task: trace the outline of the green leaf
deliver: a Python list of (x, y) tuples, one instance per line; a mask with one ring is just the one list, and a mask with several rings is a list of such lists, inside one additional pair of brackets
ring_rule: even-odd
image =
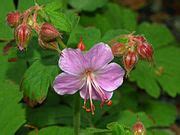
[(47, 3), (44, 8), (45, 11), (55, 11), (62, 8), (64, 6), (62, 2), (60, 1), (52, 1), (54, 2)]
[(92, 46), (100, 41), (101, 35), (100, 30), (96, 28), (92, 27), (86, 28), (80, 27), (76, 27), (78, 28), (74, 29), (70, 35), (69, 39), (67, 44), (68, 44), (69, 47), (72, 47), (77, 48), (77, 46), (79, 42), (81, 37), (82, 37), (83, 41), (83, 42), (85, 45), (87, 50), (91, 48)]
[(14, 11), (15, 8), (13, 2), (14, 1), (8, 0), (9, 1), (5, 0), (1, 0), (0, 9), (0, 17), (1, 15), (0, 22), (0, 27), (1, 25), (0, 30), (0, 39), (12, 39), (13, 37), (13, 29), (10, 28), (7, 24), (6, 20), (6, 16), (9, 12)]
[[(147, 103), (146, 110), (146, 112), (154, 122), (153, 126), (157, 126), (161, 127), (160, 126), (164, 127), (165, 126), (169, 126), (175, 122), (176, 118), (176, 110), (175, 106), (172, 105), (167, 103), (155, 101), (150, 101), (148, 105)], [(162, 112), (163, 110), (163, 114)]]
[[(38, 132), (38, 135), (72, 135), (73, 133), (73, 129), (68, 127), (63, 127), (55, 126), (51, 126), (49, 127), (40, 129)], [(29, 135), (37, 135), (37, 132), (35, 131), (33, 131), (28, 134)]]
[[(9, 68), (14, 66), (14, 62), (13, 64), (8, 63), (7, 58), (7, 56), (3, 55), (2, 52), (3, 45), (6, 43), (0, 43), (0, 59), (1, 63), (0, 70), (0, 87), (1, 85), (0, 94), (0, 104), (1, 108), (0, 115), (0, 122), (1, 120), (0, 128), (1, 134), (8, 135), (10, 135), (15, 134), (16, 130), (23, 124), (25, 123), (25, 111), (21, 104), (19, 103), (18, 103), (22, 98), (22, 93), (20, 93), (19, 88), (16, 84), (14, 84), (16, 83), (6, 79), (10, 79), (10, 78), (7, 74)], [(16, 74), (14, 73), (13, 75), (17, 75), (17, 72)], [(16, 70), (15, 68), (14, 70)]]
[[(19, 1), (18, 8), (18, 9), (22, 11), (26, 10), (30, 7), (35, 5), (34, 1), (32, 0), (19, 0), (18, 3)], [(37, 0), (37, 2), (39, 5), (46, 4), (50, 5), (52, 4), (50, 3), (57, 3), (56, 7), (57, 9), (57, 6), (61, 6), (61, 2), (62, 4), (64, 0), (53, 0), (54, 1), (52, 2), (52, 0), (41, 0)]]
[(131, 135), (130, 131), (124, 128), (125, 127), (121, 125), (117, 122), (111, 122), (113, 123), (109, 123), (107, 126), (108, 129), (111, 129), (112, 133), (112, 135)]
[(72, 12), (63, 13), (63, 12), (47, 11), (46, 11), (49, 16), (49, 18), (52, 24), (57, 28), (62, 31), (69, 32), (71, 32), (76, 26), (79, 20), (79, 17)]
[(102, 7), (107, 3), (107, 0), (96, 0), (96, 2), (93, 1), (95, 0), (68, 0), (69, 4), (74, 8), (78, 10), (91, 11), (93, 11), (97, 9), (97, 8), (101, 8)]
[(180, 86), (179, 79), (180, 81), (180, 66), (178, 58), (180, 57), (180, 49), (172, 46), (173, 47), (168, 47), (160, 49), (155, 49), (155, 53), (156, 67), (154, 67), (150, 66), (147, 62), (139, 61), (138, 66), (137, 64), (136, 69), (131, 72), (130, 76), (130, 80), (132, 81), (136, 81), (139, 87), (143, 89), (150, 95), (157, 98), (160, 94), (160, 85), (166, 93), (167, 92), (170, 96), (175, 97), (179, 92), (180, 94), (180, 89), (178, 89)]
[[(156, 55), (155, 53), (156, 61), (158, 68), (156, 68), (156, 78), (157, 80), (160, 84), (164, 91), (168, 93), (170, 96), (174, 97), (178, 94), (180, 94), (180, 75), (180, 65), (179, 61), (180, 55), (180, 48), (175, 47), (171, 46), (173, 47), (163, 48), (157, 51)], [(161, 74), (157, 74), (157, 70), (159, 73)], [(160, 73), (161, 72), (163, 73)]]
[(106, 129), (90, 128), (86, 128), (86, 129), (81, 131), (82, 134), (87, 135), (104, 135), (105, 133), (105, 135), (111, 132), (110, 130)]
[(102, 41), (107, 43), (108, 42), (113, 39), (117, 37), (118, 36), (125, 34), (129, 34), (130, 32), (124, 29), (118, 29), (116, 30), (111, 30), (107, 31), (103, 37), (102, 36)]
[(142, 23), (142, 24), (138, 26), (137, 31), (139, 34), (143, 34), (147, 39), (149, 43), (150, 42), (154, 48), (156, 48), (167, 45), (172, 42), (174, 41), (174, 37), (173, 36), (169, 30), (166, 26), (160, 24), (156, 24)]
[(45, 65), (40, 61), (35, 61), (29, 68), (25, 73), (23, 78), (21, 86), (21, 90), (23, 91), (25, 97), (26, 96), (30, 98), (28, 99), (35, 101), (39, 103), (42, 103), (45, 99), (47, 95), (49, 86), (51, 85), (55, 77), (58, 73), (59, 68), (58, 70), (57, 66), (53, 65)]
[(156, 78), (155, 71), (153, 67), (148, 63), (143, 61), (139, 61), (136, 67), (130, 74), (130, 80), (132, 81), (136, 81), (138, 86), (142, 89), (143, 89), (151, 96), (156, 98), (160, 96), (160, 88), (155, 78)]
[(135, 113), (128, 110), (126, 110), (122, 112), (121, 111), (120, 116), (118, 120), (118, 124), (119, 123), (122, 125), (126, 126), (130, 128), (132, 128), (135, 123), (139, 120), (143, 123), (146, 128), (152, 127), (154, 123), (153, 124), (153, 120), (150, 119), (146, 113), (142, 112)]
[(1, 120), (0, 128), (1, 134), (6, 135), (10, 135), (15, 134), (16, 130), (23, 124), (24, 124), (26, 120), (25, 119), (25, 111), (21, 104), (19, 103), (17, 103), (21, 100), (22, 96), (22, 93), (19, 92), (19, 87), (12, 82), (10, 81), (2, 81), (4, 82), (0, 82), (1, 89), (0, 92), (0, 105), (2, 109), (1, 108), (0, 115), (0, 122)]

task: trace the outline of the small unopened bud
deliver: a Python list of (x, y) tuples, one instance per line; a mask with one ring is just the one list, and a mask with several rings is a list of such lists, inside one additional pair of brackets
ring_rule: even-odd
[(85, 46), (83, 42), (82, 38), (80, 38), (80, 42), (78, 44), (77, 48), (81, 50), (82, 51), (86, 50), (85, 49)]
[(110, 100), (108, 100), (106, 104), (107, 106), (111, 106), (112, 105), (112, 101)]
[(134, 36), (134, 38), (140, 42), (145, 42), (146, 41), (145, 37), (141, 36)]
[(40, 31), (40, 35), (42, 40), (45, 41), (52, 41), (56, 39), (57, 37), (61, 36), (58, 30), (52, 25), (48, 23), (43, 23), (45, 24), (42, 24)]
[(133, 129), (133, 135), (145, 135), (146, 134), (146, 130), (143, 124), (144, 123), (137, 121), (139, 122), (136, 122), (133, 126), (132, 131)]
[(112, 48), (112, 52), (114, 56), (122, 56), (126, 51), (127, 50), (125, 44), (121, 43), (114, 43), (116, 44), (112, 45), (111, 50)]
[(10, 27), (14, 27), (18, 25), (19, 23), (21, 14), (17, 11), (15, 12), (11, 12), (7, 14), (7, 19), (6, 17), (7, 22)]
[(25, 50), (23, 49), (27, 48), (28, 41), (30, 40), (31, 35), (32, 31), (30, 26), (24, 23), (20, 24), (15, 30), (15, 35), (16, 41), (18, 45), (18, 48), (21, 50)]
[(136, 52), (132, 51), (128, 51), (123, 57), (123, 63), (125, 68), (127, 72), (127, 76), (128, 74), (133, 68), (137, 62), (138, 60), (138, 56)]
[(153, 56), (153, 49), (151, 45), (147, 43), (143, 43), (143, 44), (138, 45), (137, 48), (138, 53), (142, 59), (145, 59), (151, 61)]

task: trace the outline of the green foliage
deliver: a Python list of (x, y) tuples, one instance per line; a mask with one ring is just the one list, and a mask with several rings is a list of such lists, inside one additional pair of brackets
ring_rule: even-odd
[(98, 8), (102, 7), (106, 4), (108, 0), (96, 0), (96, 2), (93, 1), (95, 0), (68, 0), (69, 4), (74, 8), (81, 11), (81, 10), (88, 11), (93, 11), (97, 9)]
[(126, 8), (122, 7), (119, 6), (115, 4), (109, 3), (105, 9), (103, 14), (96, 14), (96, 15), (92, 17), (88, 16), (82, 16), (80, 22), (82, 25), (87, 26), (94, 26), (100, 29), (103, 34), (109, 30), (114, 29), (124, 29), (132, 31), (135, 31), (136, 29), (137, 23), (136, 18), (136, 14), (132, 11)]
[(154, 48), (158, 48), (169, 44), (170, 42), (171, 44), (174, 40), (174, 37), (173, 36), (169, 30), (168, 28), (163, 25), (159, 24), (152, 24), (146, 23), (142, 23), (142, 24), (138, 26), (137, 31), (139, 34), (143, 34), (147, 39), (149, 43), (150, 42)]
[[(73, 134), (73, 129), (68, 127), (63, 127), (53, 126), (49, 126), (51, 127), (44, 128), (39, 131), (38, 130), (38, 135), (56, 135), (60, 134), (65, 135), (69, 135)], [(37, 131), (33, 131), (28, 134), (29, 135), (36, 135), (37, 133)]]
[(100, 42), (101, 34), (100, 30), (96, 28), (93, 27), (85, 28), (78, 26), (80, 27), (78, 27), (71, 32), (73, 33), (71, 33), (67, 44), (69, 44), (67, 45), (76, 48), (78, 43), (79, 43), (81, 36), (83, 40), (83, 42), (85, 45), (87, 50), (91, 48), (94, 44)]
[[(0, 27), (1, 25), (0, 30), (0, 39), (12, 39), (13, 35), (13, 33), (10, 27), (7, 25), (6, 20), (6, 16), (10, 11), (14, 10), (14, 8), (13, 1), (10, 0), (6, 1), (8, 0), (3, 0), (0, 2), (4, 4), (0, 4), (0, 18), (1, 16), (0, 21)], [(4, 8), (5, 7), (7, 8)]]
[(178, 83), (180, 79), (179, 76), (180, 72), (179, 68), (180, 66), (178, 62), (177, 63), (179, 56), (180, 58), (180, 49), (172, 46), (173, 47), (168, 47), (160, 49), (155, 49), (155, 61), (157, 65), (154, 67), (145, 62), (139, 62), (135, 70), (131, 73), (130, 78), (131, 81), (136, 81), (139, 87), (146, 90), (147, 93), (154, 97), (159, 97), (160, 93), (160, 85), (166, 93), (167, 92), (170, 96), (175, 97), (179, 92), (180, 94), (179, 84), (180, 83)]
[(7, 74), (9, 65), (10, 65), (7, 60), (8, 59), (7, 56), (2, 55), (2, 49), (4, 45), (5, 44), (0, 43), (0, 51), (1, 49), (0, 56), (0, 60), (2, 65), (0, 67), (0, 106), (1, 106), (0, 117), (1, 125), (0, 123), (1, 134), (8, 135), (14, 134), (20, 127), (22, 125), (26, 122), (25, 117), (25, 110), (22, 105), (18, 102), (20, 101), (22, 97), (22, 93), (19, 90), (19, 88), (17, 84), (14, 83), (16, 82), (11, 81), (11, 80)]
[(46, 65), (41, 62), (43, 61), (35, 61), (26, 71), (22, 80), (21, 86), (21, 90), (23, 91), (25, 97), (27, 97), (31, 100), (35, 101), (39, 103), (42, 103), (45, 99), (47, 95), (49, 86), (50, 86), (58, 72), (59, 68), (58, 70), (57, 66), (51, 65)]
[[(81, 37), (88, 51), (95, 43), (103, 42), (107, 43), (114, 38), (120, 35), (132, 33), (134, 30), (137, 34), (144, 35), (154, 48), (154, 63), (150, 64), (140, 59), (135, 69), (130, 74), (129, 78), (124, 80), (124, 85), (116, 90), (111, 100), (113, 104), (109, 108), (106, 104), (101, 110), (99, 107), (99, 101), (95, 102), (96, 110), (94, 116), (82, 109), (81, 112), (81, 135), (131, 135), (133, 126), (137, 121), (141, 121), (145, 127), (148, 135), (169, 135), (173, 134), (169, 127), (174, 124), (177, 116), (175, 105), (169, 101), (180, 93), (180, 66), (179, 62), (180, 52), (180, 48), (178, 47), (174, 37), (166, 26), (161, 24), (152, 24), (145, 22), (137, 24), (137, 13), (129, 9), (106, 0), (36, 0), (39, 5), (43, 4), (42, 9), (38, 13), (39, 15), (38, 20), (40, 24), (45, 21), (53, 24), (63, 35), (62, 41), (69, 47), (76, 49)], [(72, 122), (73, 118), (73, 106), (72, 95), (68, 96), (58, 96), (52, 89), (52, 84), (56, 76), (60, 71), (58, 64), (59, 54), (53, 51), (42, 49), (38, 44), (37, 33), (31, 40), (26, 51), (19, 51), (13, 41), (12, 47), (5, 56), (3, 52), (3, 48), (9, 41), (0, 44), (0, 59), (1, 63), (0, 70), (0, 104), (1, 108), (0, 115), (0, 134), (7, 135), (17, 134), (20, 135), (36, 135), (37, 133), (40, 135), (56, 135), (58, 134), (69, 135), (73, 134)], [(0, 22), (0, 39), (9, 40), (13, 38), (13, 32), (6, 24), (5, 19), (8, 12), (15, 9), (12, 1), (7, 1), (3, 0), (0, 6), (0, 13), (1, 17)], [(33, 0), (19, 0), (18, 10), (23, 11), (34, 5)], [(23, 102), (23, 98), (29, 103), (40, 103), (32, 109)], [(116, 57), (114, 61), (122, 65), (122, 60)], [(30, 128), (29, 130), (27, 124), (37, 128), (39, 131)], [(12, 58), (17, 58), (16, 62), (7, 62)], [(120, 42), (126, 42), (124, 39)]]

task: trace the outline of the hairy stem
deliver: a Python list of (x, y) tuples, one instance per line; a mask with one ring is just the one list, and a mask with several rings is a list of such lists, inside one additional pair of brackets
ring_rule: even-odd
[(67, 47), (61, 39), (61, 37), (58, 37), (57, 40), (60, 45), (63, 49), (66, 48), (67, 48)]
[(80, 129), (80, 98), (78, 92), (76, 95), (75, 93), (74, 100), (74, 117), (73, 115), (74, 120), (73, 125), (74, 123), (74, 135), (79, 135)]

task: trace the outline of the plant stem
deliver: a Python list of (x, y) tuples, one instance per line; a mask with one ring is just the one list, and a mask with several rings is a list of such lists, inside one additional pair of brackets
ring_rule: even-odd
[(74, 123), (74, 135), (79, 135), (80, 127), (80, 98), (78, 92), (76, 95), (75, 93), (74, 100), (74, 114), (73, 118), (74, 120), (73, 125)]
[(60, 44), (63, 49), (66, 48), (67, 48), (67, 47), (61, 39), (62, 38), (58, 37), (57, 40), (59, 44)]

